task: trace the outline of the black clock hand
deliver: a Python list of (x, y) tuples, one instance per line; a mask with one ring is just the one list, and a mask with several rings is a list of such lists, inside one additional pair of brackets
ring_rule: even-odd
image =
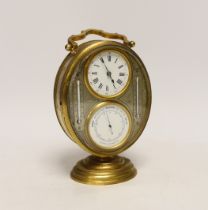
[(113, 81), (112, 74), (108, 69), (105, 63), (103, 58), (101, 56), (101, 59), (100, 59), (103, 64), (104, 64), (105, 68), (107, 71), (107, 75), (110, 79), (115, 89), (116, 89), (114, 79)]
[(112, 76), (110, 71), (108, 71), (107, 74), (108, 77), (110, 78), (113, 85), (115, 89), (116, 89), (114, 81), (112, 78)]

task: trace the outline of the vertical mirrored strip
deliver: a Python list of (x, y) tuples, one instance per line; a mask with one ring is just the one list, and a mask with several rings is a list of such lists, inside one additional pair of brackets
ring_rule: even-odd
[(136, 80), (136, 117), (139, 118), (139, 79), (137, 75)]
[(77, 119), (78, 117), (77, 122), (79, 125), (81, 122), (81, 109), (80, 105), (81, 107), (80, 100), (80, 82), (81, 81), (77, 80)]

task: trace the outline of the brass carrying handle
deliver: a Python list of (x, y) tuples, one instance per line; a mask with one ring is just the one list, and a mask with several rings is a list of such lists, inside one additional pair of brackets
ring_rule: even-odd
[(109, 33), (102, 30), (94, 29), (89, 29), (81, 31), (81, 33), (76, 35), (73, 35), (68, 38), (68, 42), (65, 46), (65, 48), (66, 50), (71, 52), (72, 54), (76, 53), (76, 49), (78, 48), (78, 44), (74, 41), (78, 41), (83, 39), (88, 35), (92, 34), (101, 36), (105, 38), (115, 39), (119, 39), (123, 41), (123, 45), (124, 44), (131, 48), (135, 46), (135, 42), (133, 41), (129, 41), (126, 36), (121, 34), (115, 33)]

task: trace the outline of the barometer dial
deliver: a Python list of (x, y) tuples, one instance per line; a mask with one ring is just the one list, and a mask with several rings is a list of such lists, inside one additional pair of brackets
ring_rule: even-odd
[(104, 50), (106, 51), (102, 51), (95, 56), (91, 59), (89, 64), (87, 67), (87, 73), (86, 77), (87, 81), (87, 85), (92, 93), (101, 97), (112, 98), (124, 93), (129, 84), (131, 76), (131, 70), (130, 65), (126, 57), (121, 53), (117, 51), (109, 50)]
[(110, 149), (119, 146), (123, 143), (125, 142), (129, 135), (131, 126), (131, 118), (129, 113), (126, 108), (121, 105), (117, 103), (107, 102), (103, 102), (99, 104), (92, 110), (92, 111), (89, 116), (88, 125), (88, 135), (93, 142), (100, 147), (104, 147)]

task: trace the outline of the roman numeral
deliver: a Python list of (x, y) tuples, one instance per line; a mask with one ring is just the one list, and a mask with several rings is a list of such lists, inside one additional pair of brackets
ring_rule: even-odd
[(93, 75), (97, 75), (97, 72), (92, 72)]
[(121, 69), (124, 65), (121, 65), (117, 68)]
[(98, 82), (98, 78), (94, 78), (96, 79), (93, 79), (93, 83), (96, 84)]
[(116, 58), (115, 63), (117, 62), (118, 58)]
[(118, 79), (117, 82), (117, 83), (121, 85), (122, 84), (122, 80)]
[(109, 91), (109, 88), (107, 84), (106, 87), (106, 91)]
[(95, 64), (94, 65), (94, 66), (99, 67), (101, 67), (99, 65)]
[(103, 86), (103, 84), (101, 82), (98, 87), (100, 90)]
[(108, 55), (108, 61), (111, 62), (111, 55)]
[(104, 62), (104, 60), (101, 56), (100, 60), (103, 64)]
[(125, 76), (125, 73), (120, 72), (119, 75), (120, 76)]

